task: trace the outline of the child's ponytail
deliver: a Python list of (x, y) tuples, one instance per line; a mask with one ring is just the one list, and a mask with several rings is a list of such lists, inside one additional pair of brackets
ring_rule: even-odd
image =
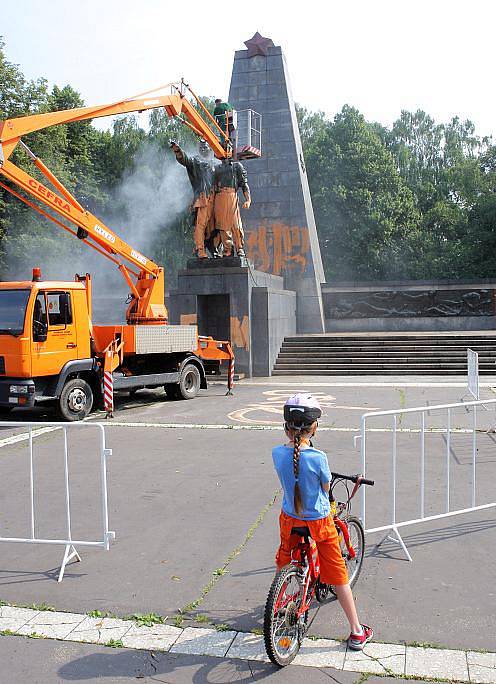
[(295, 479), (294, 500), (294, 509), (298, 517), (300, 515), (303, 508), (298, 480), (299, 470), (300, 448), (301, 436), (301, 432), (297, 431), (294, 436), (293, 466), (294, 475)]

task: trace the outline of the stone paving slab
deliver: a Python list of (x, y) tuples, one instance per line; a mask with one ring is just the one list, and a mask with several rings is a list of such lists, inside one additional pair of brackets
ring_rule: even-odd
[(182, 634), (177, 639), (174, 645), (171, 649), (171, 652), (194, 655), (206, 655), (220, 657), (224, 657), (236, 636), (238, 632), (232, 631), (218, 631), (214, 629), (200, 628), (190, 628), (183, 629)]
[(266, 662), (270, 662), (265, 650), (264, 641), (263, 637), (258, 635), (242, 633), (238, 633), (226, 655), (231, 658), (240, 658), (240, 659)]
[(28, 636), (34, 634), (48, 638), (63, 639), (67, 637), (77, 626), (83, 622), (86, 616), (75, 613), (70, 613), (41, 611), (31, 619), (22, 627), (16, 633)]
[(169, 650), (171, 647), (182, 634), (184, 630), (173, 626), (161, 624), (157, 624), (150, 626), (140, 626), (133, 624), (122, 639), (123, 646), (128, 648), (152, 650)]
[(343, 669), (348, 671), (367, 672), (382, 674), (391, 673), (402, 675), (405, 673), (405, 666), (406, 646), (398, 644), (368, 643), (362, 652), (348, 649), (344, 663)]
[(106, 644), (111, 640), (116, 641), (120, 640), (130, 629), (132, 624), (128, 621), (114, 618), (94, 618), (88, 616), (67, 635), (66, 640), (100, 644)]
[(342, 670), (344, 665), (346, 652), (346, 643), (333, 640), (321, 639), (311, 639), (305, 638), (302, 643), (300, 650), (294, 661), (295, 665), (322, 667), (331, 667)]
[(485, 653), (468, 651), (467, 654), (467, 659), (469, 671), (470, 681), (482, 684), (489, 684), (496, 681), (496, 653)]
[(37, 615), (39, 611), (11, 606), (0, 606), (0, 631), (17, 631), (26, 623)]
[(407, 647), (406, 652), (406, 657), (405, 674), (429, 678), (440, 678), (452, 680), (465, 681), (469, 680), (467, 657), (465, 651), (458, 651), (447, 649), (440, 649), (411, 647)]

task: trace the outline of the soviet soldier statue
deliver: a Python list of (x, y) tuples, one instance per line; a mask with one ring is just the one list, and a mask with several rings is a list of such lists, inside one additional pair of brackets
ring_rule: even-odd
[(199, 157), (190, 157), (182, 150), (176, 142), (171, 140), (170, 146), (174, 152), (177, 161), (186, 168), (193, 192), (192, 209), (194, 213), (194, 239), (196, 256), (200, 258), (207, 258), (207, 253), (204, 246), (208, 244), (210, 249), (212, 243), (214, 230), (214, 169), (213, 164), (209, 158), (210, 150), (207, 143), (201, 139), (199, 146)]
[(221, 164), (216, 166), (214, 176), (215, 198), (214, 212), (215, 220), (215, 227), (219, 230), (224, 250), (224, 256), (231, 256), (233, 243), (238, 256), (245, 256), (244, 243), (244, 235), (239, 208), (238, 189), (243, 192), (244, 198), (243, 209), (249, 209), (251, 202), (251, 195), (247, 180), (247, 172), (241, 163), (230, 159), (224, 159)]

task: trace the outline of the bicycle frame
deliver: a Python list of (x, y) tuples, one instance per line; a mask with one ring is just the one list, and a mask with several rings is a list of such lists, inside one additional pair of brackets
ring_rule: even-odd
[(303, 570), (305, 573), (305, 579), (303, 595), (300, 607), (297, 612), (298, 620), (309, 609), (314, 597), (314, 593), (315, 585), (318, 579), (316, 568), (310, 546), (310, 543), (306, 541), (300, 541), (295, 550), (299, 553), (299, 558), (293, 558), (293, 551), (292, 554), (292, 563)]
[[(291, 558), (291, 563), (298, 567), (305, 572), (305, 579), (303, 595), (300, 608), (298, 610), (297, 615), (298, 619), (309, 609), (315, 594), (315, 587), (318, 577), (315, 564), (309, 543), (303, 536), (297, 547), (292, 551)], [(362, 484), (363, 479), (358, 476), (351, 494), (348, 492), (348, 499), (344, 502), (339, 502), (334, 499), (332, 486), (343, 477), (336, 473), (332, 473), (332, 477), (329, 494), (331, 506), (331, 512), (333, 516), (333, 521), (339, 533), (342, 534), (350, 559), (356, 558), (356, 552), (351, 542), (347, 522), (340, 517), (345, 511), (349, 511), (351, 501)], [(286, 602), (277, 605), (277, 609), (283, 609), (292, 599), (292, 597), (286, 597)]]

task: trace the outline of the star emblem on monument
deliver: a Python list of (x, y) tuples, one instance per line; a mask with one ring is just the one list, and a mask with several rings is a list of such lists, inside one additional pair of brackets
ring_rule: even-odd
[(275, 46), (273, 41), (269, 38), (264, 37), (257, 31), (252, 38), (244, 42), (244, 43), (248, 49), (248, 57), (252, 57), (258, 55), (267, 56), (268, 52), (268, 48)]

